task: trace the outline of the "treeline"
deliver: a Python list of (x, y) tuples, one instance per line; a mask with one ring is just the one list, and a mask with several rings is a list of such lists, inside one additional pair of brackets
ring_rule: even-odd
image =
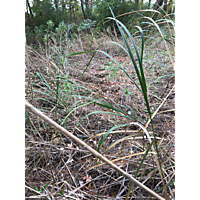
[[(142, 0), (127, 0), (129, 1), (123, 0), (63, 0), (26, 0), (25, 24), (26, 28), (26, 35), (28, 43), (32, 43), (37, 40), (42, 42), (48, 26), (47, 23), (51, 20), (54, 24), (54, 30), (58, 27), (60, 23), (64, 23), (68, 30), (68, 32), (75, 33), (82, 31), (87, 31), (90, 27), (94, 27), (103, 19), (107, 17), (111, 16), (109, 5), (113, 11), (116, 16), (136, 10), (143, 9), (161, 9), (158, 11), (169, 14), (173, 14), (175, 8), (174, 4), (174, 0), (157, 0), (155, 4), (152, 4), (150, 0), (146, 3)], [(125, 15), (119, 18), (127, 27), (137, 18), (144, 13), (134, 13), (129, 15)], [(101, 30), (106, 27), (113, 26), (113, 22), (109, 22), (101, 24)], [(146, 12), (145, 15), (153, 16), (151, 12)]]

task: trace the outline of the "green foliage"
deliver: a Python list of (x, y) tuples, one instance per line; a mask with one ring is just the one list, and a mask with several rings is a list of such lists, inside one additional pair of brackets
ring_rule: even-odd
[(53, 5), (50, 0), (44, 0), (42, 1), (34, 1), (32, 8), (33, 14), (34, 12), (34, 21), (37, 26), (38, 24), (38, 26), (42, 24), (43, 25), (47, 23), (47, 21), (51, 19), (51, 20), (55, 22), (55, 26), (58, 26), (59, 22), (65, 19), (65, 15), (63, 13), (60, 9), (56, 10), (55, 9)]
[(47, 23), (47, 31), (52, 31), (54, 26), (54, 24), (52, 20), (49, 20)]
[(86, 31), (93, 27), (95, 27), (96, 23), (96, 21), (92, 21), (91, 19), (87, 19), (83, 21), (82, 21), (79, 26), (78, 29), (78, 31)]
[(45, 32), (47, 33), (45, 34), (43, 40), (48, 43), (48, 41), (53, 34), (53, 30), (54, 24), (52, 20), (49, 20), (47, 23), (47, 27)]
[(92, 12), (90, 8), (88, 7), (86, 7), (85, 10), (86, 17), (89, 19), (92, 18)]
[(45, 33), (45, 26), (44, 25), (40, 25), (38, 29), (38, 26), (35, 26), (34, 28), (35, 36), (38, 41), (42, 41), (43, 37)]
[(27, 41), (30, 39), (35, 39), (39, 41), (40, 42), (42, 42), (44, 36), (46, 31), (47, 23), (50, 19), (52, 21), (54, 25), (52, 28), (54, 27), (54, 28), (58, 27), (59, 23), (64, 20), (65, 23), (66, 21), (66, 14), (62, 12), (61, 8), (57, 9), (56, 10), (51, 0), (44, 0), (42, 1), (33, 1), (33, 5), (32, 5), (31, 9), (33, 13), (33, 18), (29, 16), (28, 18), (28, 13), (26, 13), (26, 18), (25, 23), (27, 28), (26, 29), (26, 33)]
[(70, 24), (70, 30), (72, 33), (77, 32), (78, 27), (75, 23), (71, 23), (73, 24)]
[(68, 38), (67, 36), (69, 35), (67, 34), (69, 31), (69, 26), (66, 26), (68, 25), (64, 23), (64, 21), (60, 22), (58, 26), (55, 30), (55, 33), (54, 34), (57, 40), (57, 42), (58, 40), (61, 47), (61, 43), (66, 43)]
[[(47, 183), (39, 189), (35, 186), (34, 189), (40, 193), (41, 193), (47, 188), (50, 183), (49, 182)], [(37, 194), (36, 191), (35, 193)]]
[(132, 93), (129, 88), (124, 88), (123, 91), (126, 96), (131, 96), (132, 94)]
[(34, 33), (32, 32), (30, 27), (28, 26), (25, 27), (26, 39), (28, 40), (34, 37)]
[(49, 20), (47, 23), (46, 33), (44, 37), (44, 41), (47, 42), (50, 38), (55, 39), (55, 40), (61, 47), (61, 43), (66, 43), (68, 36), (67, 32), (68, 33), (70, 29), (70, 26), (69, 26), (63, 21), (59, 23), (58, 27), (55, 28), (55, 32), (54, 29), (54, 24), (52, 20)]
[[(131, 1), (110, 0), (105, 0), (103, 1), (99, 1), (96, 6), (94, 10), (94, 14), (96, 15), (96, 19), (98, 22), (103, 19), (110, 16), (110, 12), (109, 5), (113, 11), (114, 12), (116, 16), (129, 12), (134, 11), (132, 10), (137, 10), (137, 5)], [(133, 15), (129, 15), (121, 17), (120, 16), (120, 21), (126, 25), (126, 27), (129, 23), (131, 19), (133, 22), (136, 15), (134, 13)], [(103, 25), (105, 25), (105, 27), (113, 26), (113, 23), (114, 22), (110, 21)]]
[[(63, 22), (65, 21), (60, 22), (57, 28), (53, 29), (54, 25), (53, 21), (51, 20), (50, 19), (47, 23), (46, 33), (44, 37), (44, 40), (46, 48), (46, 54), (48, 54), (48, 56), (52, 57), (55, 62), (59, 64), (59, 66), (61, 65), (65, 66), (65, 56), (63, 53), (68, 47), (68, 42), (69, 38), (68, 35), (70, 30), (70, 26), (65, 23)], [(54, 41), (52, 44), (52, 40)], [(58, 45), (55, 45), (56, 44)]]
[[(33, 38), (41, 42), (44, 35), (46, 25), (49, 20), (54, 21), (54, 30), (58, 27), (60, 22), (64, 21), (66, 23), (71, 24), (70, 31), (72, 35), (77, 31), (86, 31), (91, 27), (93, 27), (99, 22), (103, 19), (110, 16), (110, 11), (108, 6), (110, 6), (116, 16), (127, 13), (133, 11), (146, 9), (150, 8), (148, 2), (144, 3), (139, 2), (138, 6), (134, 1), (128, 0), (129, 1), (113, 0), (105, 0), (101, 1), (99, 0), (93, 1), (93, 9), (91, 10), (90, 6), (85, 8), (85, 13), (88, 19), (85, 21), (83, 21), (83, 16), (80, 4), (77, 0), (71, 1), (57, 1), (57, 5), (53, 0), (45, 0), (41, 1), (32, 1), (33, 5), (32, 4), (31, 9), (33, 16), (26, 12), (26, 18), (25, 22), (26, 24), (26, 32), (27, 40)], [(142, 16), (152, 16), (152, 12), (137, 12), (139, 13), (134, 13), (117, 18), (127, 27), (134, 21)], [(101, 28), (116, 27), (111, 19), (105, 23), (101, 23)], [(172, 10), (175, 4), (168, 4), (168, 10)], [(144, 23), (147, 19), (143, 19), (143, 23), (140, 26), (143, 28)], [(139, 25), (139, 21), (135, 24)], [(159, 15), (158, 18), (159, 19), (161, 15)], [(152, 7), (152, 3), (150, 6)], [(87, 21), (90, 19), (91, 21)], [(76, 37), (76, 35), (73, 36)]]

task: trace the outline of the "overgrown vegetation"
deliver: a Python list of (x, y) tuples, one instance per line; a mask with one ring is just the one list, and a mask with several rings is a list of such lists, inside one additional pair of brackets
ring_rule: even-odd
[[(151, 190), (159, 194), (159, 198), (174, 199), (175, 191), (174, 183), (175, 179), (174, 134), (174, 95), (175, 45), (174, 34), (175, 26), (172, 16), (160, 11), (141, 11), (130, 13), (126, 13), (130, 7), (131, 1), (127, 2), (127, 9), (124, 3), (124, 12), (118, 13), (117, 8), (121, 1), (117, 3), (113, 0), (110, 7), (105, 3), (97, 2), (93, 15), (98, 14), (96, 18), (84, 20), (77, 26), (75, 23), (70, 25), (61, 20), (58, 24), (52, 20), (46, 20), (45, 29), (40, 25), (35, 31), (38, 44), (36, 49), (30, 46), (26, 45), (26, 100), (74, 135), (83, 140), (89, 146), (93, 148), (122, 169), (145, 185)], [(138, 199), (151, 198), (151, 194), (131, 182), (112, 168), (98, 160), (91, 152), (84, 150), (82, 146), (31, 113), (29, 109), (26, 110), (26, 197), (36, 195), (41, 198), (56, 199), (66, 198), (73, 199)], [(149, 7), (148, 4), (135, 4), (138, 8)], [(99, 8), (105, 11), (101, 17)], [(119, 14), (124, 14), (124, 16), (115, 17)], [(30, 28), (26, 37), (31, 34)], [(133, 13), (136, 18), (132, 20)], [(104, 23), (112, 27), (108, 28)]]
[[(162, 15), (158, 15), (152, 11), (148, 12), (133, 13), (128, 15), (124, 15), (123, 14), (133, 11), (137, 10), (154, 9), (152, 8), (158, 9), (161, 13), (165, 15), (167, 13), (171, 18), (174, 17), (174, 2), (171, 0), (167, 1), (161, 0), (161, 6), (164, 2), (164, 5), (160, 7), (156, 4), (151, 4), (151, 1), (147, 2), (137, 1), (105, 0), (101, 1), (97, 0), (90, 0), (81, 1), (81, 5), (77, 0), (68, 0), (70, 1), (62, 0), (63, 1), (55, 0), (56, 1), (47, 0), (39, 1), (33, 0), (34, 1), (26, 0), (26, 6), (27, 10), (25, 14), (25, 21), (27, 42), (28, 44), (37, 43), (41, 43), (45, 34), (47, 27), (47, 23), (50, 19), (54, 24), (54, 31), (62, 21), (70, 30), (72, 34), (77, 33), (83, 29), (87, 29), (96, 25), (103, 19), (110, 16), (110, 12), (109, 7), (110, 6), (116, 16), (122, 15), (124, 16), (118, 19), (128, 28), (134, 20), (144, 15), (153, 17), (155, 21), (155, 19), (162, 17)], [(106, 23), (101, 23), (101, 31), (104, 29), (114, 28), (114, 24), (113, 21), (110, 21)], [(141, 22), (139, 25), (142, 26)], [(32, 1), (32, 5), (30, 4)]]

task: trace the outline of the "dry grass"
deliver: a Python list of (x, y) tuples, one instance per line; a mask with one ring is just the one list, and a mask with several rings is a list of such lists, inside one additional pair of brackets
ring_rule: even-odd
[[(127, 193), (129, 188), (129, 180), (107, 165), (102, 165), (97, 168), (92, 168), (95, 164), (95, 158), (89, 151), (85, 150), (78, 144), (27, 110), (26, 117), (26, 197), (30, 198), (51, 199), (47, 196), (50, 196), (54, 199), (125, 199)], [(70, 96), (73, 94), (84, 94), (93, 98), (103, 98), (107, 97), (121, 104), (133, 107), (133, 101), (138, 117), (144, 122), (146, 119), (147, 115), (143, 101), (136, 89), (127, 82), (124, 76), (116, 82), (120, 85), (114, 85), (114, 81), (108, 81), (106, 76), (100, 77), (96, 76), (102, 71), (102, 64), (107, 65), (106, 60), (110, 60), (105, 56), (100, 54), (96, 54), (83, 78), (78, 80), (89, 60), (89, 55), (83, 54), (68, 58), (68, 64), (67, 73), (71, 76), (70, 80), (89, 90), (87, 91), (68, 82), (67, 86), (74, 88), (69, 92), (60, 91), (60, 98), (57, 108), (54, 92), (50, 93), (44, 79), (51, 85), (52, 91), (56, 92), (56, 78), (58, 63), (49, 62), (44, 52), (37, 53), (28, 48), (26, 60), (26, 65), (30, 70), (30, 78), (33, 86), (33, 95), (29, 83), (26, 87), (26, 99), (45, 114), (60, 125), (69, 112), (72, 106), (77, 107), (84, 103), (88, 103), (88, 101), (77, 96)], [(175, 179), (174, 120), (174, 110), (173, 82), (168, 82), (170, 77), (165, 76), (152, 86), (154, 90), (149, 89), (149, 96), (151, 109), (156, 112), (153, 120), (161, 158), (161, 166), (163, 167), (164, 177), (170, 199), (175, 199), (175, 194), (174, 183), (167, 185)], [(146, 147), (150, 144), (148, 139), (143, 140), (140, 128), (131, 124), (126, 129), (118, 128), (110, 134), (101, 147), (100, 152), (102, 152), (109, 146), (121, 138), (131, 135), (132, 136), (115, 145), (104, 154), (110, 160), (114, 160), (118, 158), (114, 163), (129, 174), (134, 175), (142, 159), (144, 142)], [(96, 150), (103, 134), (123, 119), (117, 116), (102, 114), (91, 115), (85, 118), (77, 129), (75, 128), (82, 118), (92, 111), (96, 111), (100, 109), (99, 105), (89, 104), (88, 105), (77, 109), (70, 115), (66, 124), (62, 126), (78, 137), (84, 140), (88, 145)], [(156, 191), (163, 187), (153, 154), (150, 150), (137, 176), (138, 180), (152, 190)], [(119, 48), (112, 44), (108, 43), (103, 45), (101, 49), (114, 56), (118, 57), (130, 67), (130, 73), (134, 73), (129, 65), (128, 58), (124, 57)], [(89, 50), (91, 38), (89, 37), (79, 36), (78, 40), (74, 43), (69, 51), (74, 52)], [(150, 71), (153, 66), (149, 68), (149, 64), (146, 60), (145, 70), (147, 71), (145, 76), (151, 76), (151, 81), (155, 80), (153, 76), (159, 72), (159, 76), (163, 76), (171, 72), (171, 68), (165, 69), (161, 66), (157, 66), (155, 74)], [(148, 193), (135, 185), (134, 189), (130, 195), (135, 199), (143, 199), (151, 197)], [(100, 37), (94, 40), (94, 44), (93, 48), (96, 49), (98, 45), (110, 40), (108, 36), (104, 34), (104, 37)], [(122, 90), (123, 86), (130, 87), (134, 95), (133, 99), (125, 95)], [(48, 187), (41, 192), (34, 193), (34, 186), (39, 189), (49, 182)], [(155, 60), (161, 59), (161, 55), (155, 52)], [(65, 76), (65, 71), (62, 67), (60, 70), (60, 76)], [(41, 73), (44, 78), (42, 82), (37, 73)], [(164, 196), (163, 189), (158, 194)], [(28, 82), (28, 71), (25, 78)], [(74, 104), (79, 101), (81, 103)], [(64, 80), (61, 85), (64, 85)], [(162, 98), (157, 98), (162, 95)]]

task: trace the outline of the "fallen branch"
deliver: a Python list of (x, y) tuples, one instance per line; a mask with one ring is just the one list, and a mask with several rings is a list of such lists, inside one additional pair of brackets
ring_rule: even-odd
[(72, 134), (54, 121), (48, 117), (39, 110), (26, 101), (25, 102), (25, 107), (30, 109), (32, 113), (33, 113), (44, 120), (45, 121), (63, 133), (68, 137), (75, 141), (77, 143), (81, 145), (85, 149), (86, 149), (94, 155), (114, 169), (128, 179), (129, 179), (129, 181), (136, 184), (143, 189), (149, 193), (153, 196), (160, 200), (164, 200), (164, 198), (163, 198), (159, 195), (144, 185), (129, 174), (127, 173), (109, 160), (104, 156), (99, 153), (95, 150), (89, 146), (84, 142)]

